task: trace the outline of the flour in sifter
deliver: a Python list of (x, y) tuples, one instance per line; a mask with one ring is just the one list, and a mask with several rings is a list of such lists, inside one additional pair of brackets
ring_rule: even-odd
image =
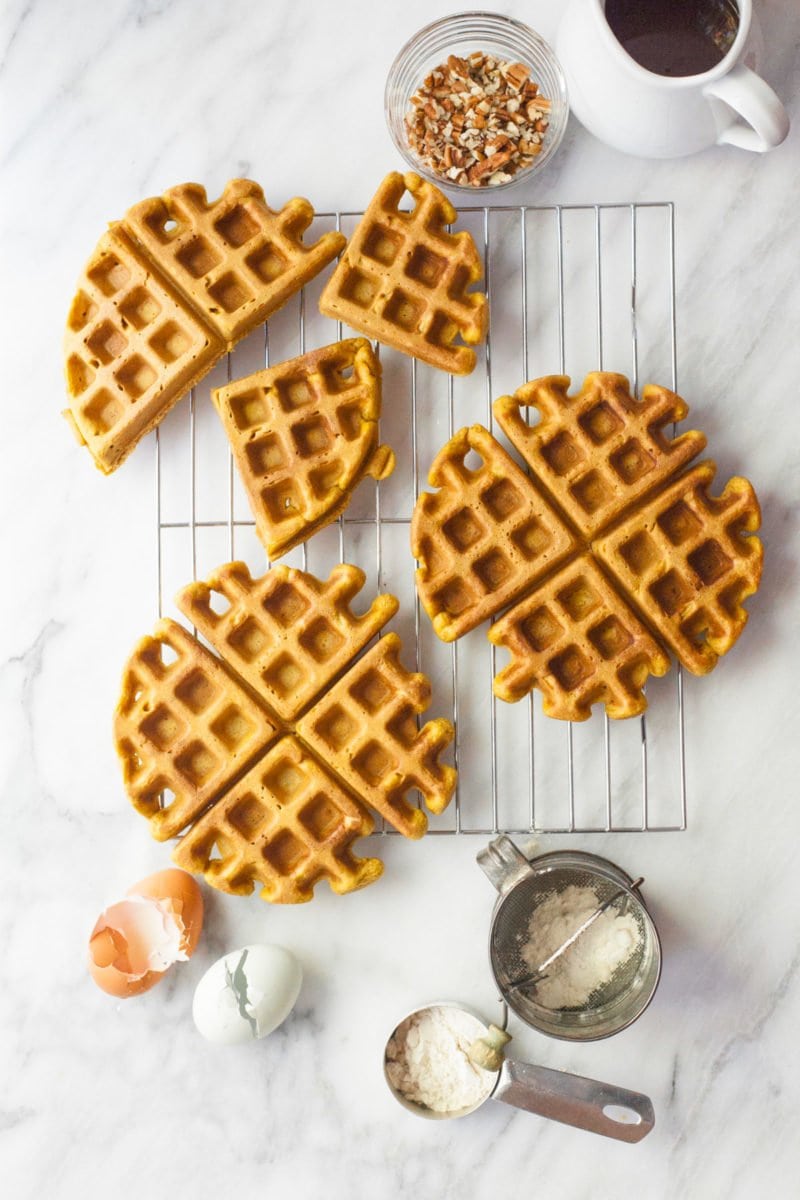
[[(538, 1004), (549, 1009), (578, 1008), (586, 1004), (593, 992), (610, 981), (614, 975), (641, 947), (642, 937), (639, 925), (632, 913), (622, 913), (612, 905), (599, 916), (562, 955), (546, 968), (546, 977), (536, 984), (533, 994)], [(533, 973), (597, 911), (601, 901), (591, 888), (569, 885), (565, 889), (547, 894), (530, 915), (527, 934), (521, 935), (520, 956)]]

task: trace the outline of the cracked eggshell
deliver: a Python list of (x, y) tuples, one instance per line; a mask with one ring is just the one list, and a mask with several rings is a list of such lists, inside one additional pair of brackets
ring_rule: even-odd
[(295, 1005), (302, 982), (302, 970), (298, 961), (288, 950), (275, 945), (251, 945), (225, 955), (211, 966), (198, 983), (193, 1000), (193, 1019), (198, 1030), (208, 1041), (229, 1045), (247, 1042), (265, 1037), (276, 1029), (287, 1017)]
[(130, 889), (124, 899), (110, 906), (100, 915), (90, 935), (89, 948), (89, 970), (95, 983), (103, 990), (120, 999), (141, 994), (156, 985), (175, 962), (187, 960), (194, 951), (201, 933), (203, 920), (203, 898), (199, 887), (191, 875), (178, 869), (167, 869), (149, 876)]

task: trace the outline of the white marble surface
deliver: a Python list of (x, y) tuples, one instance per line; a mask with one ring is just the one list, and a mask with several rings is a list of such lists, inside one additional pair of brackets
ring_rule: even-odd
[[(495, 1000), (484, 951), (493, 892), (473, 863), (480, 839), (430, 838), (417, 846), (389, 840), (384, 880), (342, 902), (328, 894), (294, 910), (209, 894), (207, 930), (196, 957), (143, 999), (119, 1005), (93, 988), (84, 969), (85, 940), (98, 911), (136, 879), (168, 861), (125, 800), (108, 732), (121, 664), (132, 640), (155, 619), (152, 444), (110, 480), (99, 477), (62, 424), (61, 330), (76, 275), (105, 222), (136, 200), (185, 179), (201, 179), (214, 194), (231, 174), (252, 174), (275, 202), (306, 193), (318, 208), (363, 206), (379, 176), (398, 163), (383, 123), (381, 88), (399, 42), (451, 5), (411, 0), (400, 6), (341, 0), (338, 4), (191, 0), (8, 0), (2, 15), (2, 186), (5, 361), (0, 485), (4, 589), (0, 644), (0, 773), (5, 819), (0, 936), (2, 1055), (0, 1150), (4, 1195), (15, 1198), (276, 1196), (481, 1198), (534, 1192), (570, 1200), (789, 1197), (797, 1195), (800, 1050), (797, 696), (797, 533), (798, 223), (798, 12), (795, 0), (761, 0), (769, 79), (793, 112), (789, 142), (763, 159), (725, 148), (669, 164), (634, 160), (605, 149), (572, 123), (560, 154), (540, 182), (511, 196), (517, 202), (673, 200), (678, 214), (679, 380), (701, 414), (723, 472), (747, 471), (763, 500), (767, 572), (745, 638), (718, 672), (686, 695), (689, 828), (685, 833), (550, 837), (541, 844), (601, 850), (647, 880), (647, 892), (664, 939), (662, 988), (642, 1021), (615, 1039), (581, 1048), (553, 1042), (517, 1026), (517, 1053), (542, 1063), (620, 1082), (652, 1096), (658, 1125), (640, 1146), (619, 1145), (492, 1104), (462, 1123), (419, 1122), (393, 1104), (380, 1074), (382, 1044), (396, 1017), (432, 997), (455, 996), (493, 1015)], [(278, 1033), (257, 1047), (218, 1049), (202, 1042), (188, 1019), (193, 985), (213, 956), (258, 938), (294, 947), (307, 972), (298, 1010)], [(552, 38), (562, 4), (530, 0), (505, 7)]]

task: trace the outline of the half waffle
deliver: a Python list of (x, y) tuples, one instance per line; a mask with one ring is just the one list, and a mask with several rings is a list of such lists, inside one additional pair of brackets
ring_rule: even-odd
[(184, 184), (134, 206), (100, 240), (83, 273), (66, 322), (65, 356), (70, 408), (64, 411), (80, 444), (86, 444), (102, 472), (111, 473), (178, 400), (204, 376), (227, 349), (263, 321), (338, 254), (346, 241), (340, 233), (329, 232), (308, 247), (301, 240), (315, 213), (307, 200), (293, 199), (278, 212), (268, 208), (260, 185), (245, 179), (230, 180), (219, 199), (209, 202), (200, 184)]
[(256, 530), (271, 559), (278, 558), (342, 513), (356, 485), (366, 474), (381, 480), (390, 474), (396, 461), (390, 448), (378, 444), (378, 422), (381, 404), (381, 366), (367, 339), (359, 338), (339, 342), (256, 373), (212, 392), (256, 521)]
[[(420, 596), (439, 636), (447, 640), (500, 613), (511, 600), (521, 596), (490, 630), (490, 641), (509, 650), (512, 662), (495, 678), (495, 695), (514, 702), (536, 687), (543, 691), (546, 714), (576, 721), (588, 718), (592, 704), (603, 702), (610, 717), (634, 716), (646, 707), (643, 688), (648, 675), (663, 676), (669, 664), (668, 649), (692, 672), (703, 675), (734, 645), (748, 617), (742, 602), (758, 589), (764, 549), (754, 535), (761, 518), (753, 487), (744, 479), (732, 478), (718, 498), (708, 494), (716, 469), (713, 461), (687, 466), (705, 447), (705, 438), (695, 430), (669, 438), (663, 426), (688, 414), (685, 402), (668, 390), (650, 385), (636, 402), (623, 375), (599, 372), (589, 375), (579, 393), (570, 397), (567, 377), (552, 376), (526, 384), (513, 396), (495, 401), (494, 414), (527, 463), (531, 473), (504, 474), (507, 456), (487, 431), (462, 430), (435, 459), (430, 482), (441, 490), (420, 495), (412, 520), (412, 551), (421, 560), (416, 579)], [(462, 469), (465, 440), (479, 447), (485, 466), (495, 464), (499, 482), (510, 482), (548, 533), (561, 528), (566, 548), (539, 562), (502, 557), (515, 568), (514, 579), (486, 594), (479, 540), (487, 515)], [(539, 409), (541, 421), (529, 427), (519, 412), (530, 405)], [(505, 530), (495, 543), (501, 555), (508, 543)]]
[[(483, 340), (488, 322), (487, 296), (467, 288), (481, 280), (483, 271), (473, 239), (466, 230), (453, 235), (445, 228), (456, 220), (458, 214), (440, 190), (413, 173), (392, 172), (382, 181), (322, 294), (319, 307), (324, 314), (401, 351), (454, 374), (467, 374), (475, 368), (476, 354), (470, 347)], [(398, 208), (406, 191), (410, 194), (414, 205), (409, 213)]]
[[(400, 641), (393, 633), (384, 636), (360, 658), (353, 660), (398, 609), (394, 596), (378, 596), (364, 615), (356, 616), (349, 605), (364, 584), (363, 572), (345, 563), (335, 568), (327, 582), (280, 565), (254, 581), (243, 563), (222, 566), (207, 583), (194, 583), (179, 593), (178, 604), (220, 657), (175, 623), (160, 621), (155, 636), (138, 645), (125, 669), (114, 733), (126, 787), (136, 809), (148, 817), (154, 837), (165, 838), (189, 827), (176, 849), (175, 860), (228, 891), (250, 892), (258, 881), (265, 898), (288, 902), (310, 899), (316, 880), (326, 877), (335, 891), (344, 892), (373, 881), (382, 868), (377, 859), (357, 860), (352, 843), (374, 827), (367, 804), (407, 837), (420, 838), (428, 825), (424, 812), (408, 802), (408, 792), (417, 788), (430, 811), (442, 812), (455, 789), (455, 771), (438, 760), (454, 733), (451, 724), (439, 719), (418, 726), (417, 717), (429, 706), (430, 686), (425, 676), (407, 672), (399, 662)], [(164, 644), (176, 655), (176, 662), (165, 666)]]

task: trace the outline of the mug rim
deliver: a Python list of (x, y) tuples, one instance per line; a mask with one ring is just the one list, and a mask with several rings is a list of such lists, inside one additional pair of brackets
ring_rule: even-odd
[(739, 13), (739, 24), (736, 35), (729, 49), (719, 62), (704, 72), (683, 76), (671, 76), (661, 75), (642, 66), (629, 54), (614, 34), (605, 16), (605, 0), (590, 0), (608, 46), (619, 54), (625, 66), (635, 77), (652, 82), (656, 81), (662, 86), (676, 90), (710, 82), (728, 73), (736, 63), (749, 33), (753, 14), (752, 0), (735, 0)]

